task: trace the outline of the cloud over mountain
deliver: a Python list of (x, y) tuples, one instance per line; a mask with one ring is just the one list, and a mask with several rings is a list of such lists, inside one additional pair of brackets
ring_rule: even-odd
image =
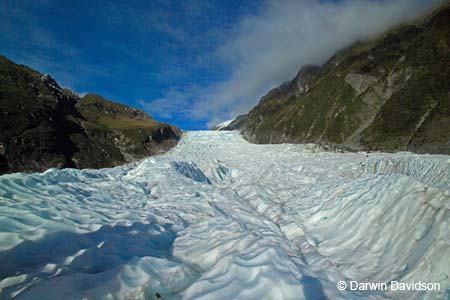
[(382, 1), (364, 0), (322, 1), (300, 0), (283, 1), (269, 0), (254, 14), (243, 16), (240, 22), (232, 28), (223, 42), (211, 56), (218, 62), (210, 67), (222, 68), (226, 75), (223, 80), (214, 82), (208, 86), (173, 87), (165, 93), (164, 97), (141, 103), (151, 112), (160, 113), (163, 109), (166, 117), (183, 116), (205, 121), (208, 125), (222, 121), (248, 111), (268, 90), (293, 77), (301, 66), (307, 64), (321, 64), (337, 51), (357, 40), (370, 38), (383, 32), (393, 26), (414, 20), (443, 2), (439, 0), (404, 0)]

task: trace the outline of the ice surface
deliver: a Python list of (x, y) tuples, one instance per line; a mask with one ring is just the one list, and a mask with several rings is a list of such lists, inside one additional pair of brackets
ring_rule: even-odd
[[(13, 174), (0, 176), (0, 299), (242, 299), (307, 300), (316, 299), (445, 299), (449, 297), (450, 279), (450, 160), (449, 156), (375, 153), (339, 153), (325, 152), (313, 145), (254, 145), (243, 140), (237, 132), (187, 132), (176, 148), (168, 153), (125, 166), (100, 170), (49, 170), (41, 174)], [(357, 292), (337, 290), (336, 284), (339, 280), (380, 281), (423, 281), (441, 283), (441, 292), (383, 292), (377, 291)]]

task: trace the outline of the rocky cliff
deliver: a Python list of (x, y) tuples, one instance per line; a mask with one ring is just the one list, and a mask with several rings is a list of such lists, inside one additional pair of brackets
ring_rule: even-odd
[(181, 135), (181, 131), (173, 126), (156, 122), (144, 112), (121, 104), (106, 100), (100, 96), (89, 94), (81, 98), (67, 89), (63, 89), (48, 75), (44, 75), (25, 66), (16, 64), (0, 55), (0, 173), (42, 171), (52, 167), (94, 168), (111, 167), (168, 150), (176, 144)]
[(450, 6), (447, 5), (421, 21), (394, 29), (382, 36), (370, 41), (360, 41), (341, 51), (331, 58), (321, 67), (307, 66), (302, 68), (294, 79), (269, 92), (249, 113), (242, 131), (244, 136), (250, 141), (258, 143), (284, 143), (282, 142), (331, 144), (351, 149), (394, 151), (405, 150), (416, 152), (443, 153), (450, 154)]

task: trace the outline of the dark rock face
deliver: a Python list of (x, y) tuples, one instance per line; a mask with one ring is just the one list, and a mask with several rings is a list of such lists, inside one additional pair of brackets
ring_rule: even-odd
[(156, 122), (144, 112), (121, 104), (109, 101), (97, 95), (90, 95), (80, 98), (70, 91), (60, 88), (54, 79), (47, 75), (42, 74), (25, 66), (15, 64), (4, 57), (0, 55), (0, 173), (42, 171), (52, 167), (93, 168), (111, 167), (147, 156), (164, 152), (177, 144), (182, 132), (173, 126)]
[(336, 54), (320, 68), (311, 66), (304, 67), (293, 80), (274, 89), (261, 99), (260, 103), (249, 112), (242, 133), (248, 140), (258, 143), (307, 143), (311, 142), (332, 145), (357, 150), (406, 151), (450, 154), (450, 6), (447, 5), (416, 24), (406, 26), (393, 30), (374, 40), (356, 43)]
[(176, 129), (171, 126), (164, 126), (166, 127), (162, 127), (152, 133), (152, 140), (157, 141), (155, 142), (161, 143), (166, 140), (171, 139), (176, 139), (179, 135), (179, 133), (177, 133)]
[(293, 89), (297, 92), (297, 95), (305, 95), (311, 89), (312, 85), (317, 77), (320, 75), (321, 69), (321, 68), (316, 66), (310, 65), (308, 65), (301, 68), (297, 75), (294, 79), (291, 84), (294, 85), (290, 88)]

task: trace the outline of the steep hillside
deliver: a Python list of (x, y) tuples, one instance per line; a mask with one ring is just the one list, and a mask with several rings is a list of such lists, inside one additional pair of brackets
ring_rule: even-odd
[(2, 121), (0, 125), (0, 173), (24, 171), (42, 171), (52, 167), (97, 168), (114, 166), (150, 155), (163, 152), (175, 145), (181, 134), (178, 129), (170, 125), (159, 123), (142, 111), (117, 103), (112, 102), (95, 95), (87, 95), (81, 99), (69, 90), (60, 88), (55, 80), (25, 66), (16, 64), (0, 55), (0, 114)]
[(397, 28), (374, 40), (356, 43), (350, 47), (339, 52), (321, 67), (305, 66), (294, 79), (269, 92), (248, 115), (243, 133), (248, 140), (258, 143), (276, 143), (291, 142), (298, 143), (313, 142), (325, 144), (333, 144), (352, 149), (379, 150), (389, 151), (406, 150), (415, 152), (450, 153), (450, 6), (447, 5), (425, 19), (413, 24)]
[(245, 115), (240, 115), (235, 118), (236, 119), (231, 120), (225, 124), (223, 123), (216, 126), (212, 128), (212, 130), (221, 131), (226, 131), (241, 130), (244, 128), (246, 120), (247, 120), (247, 114), (243, 114)]

